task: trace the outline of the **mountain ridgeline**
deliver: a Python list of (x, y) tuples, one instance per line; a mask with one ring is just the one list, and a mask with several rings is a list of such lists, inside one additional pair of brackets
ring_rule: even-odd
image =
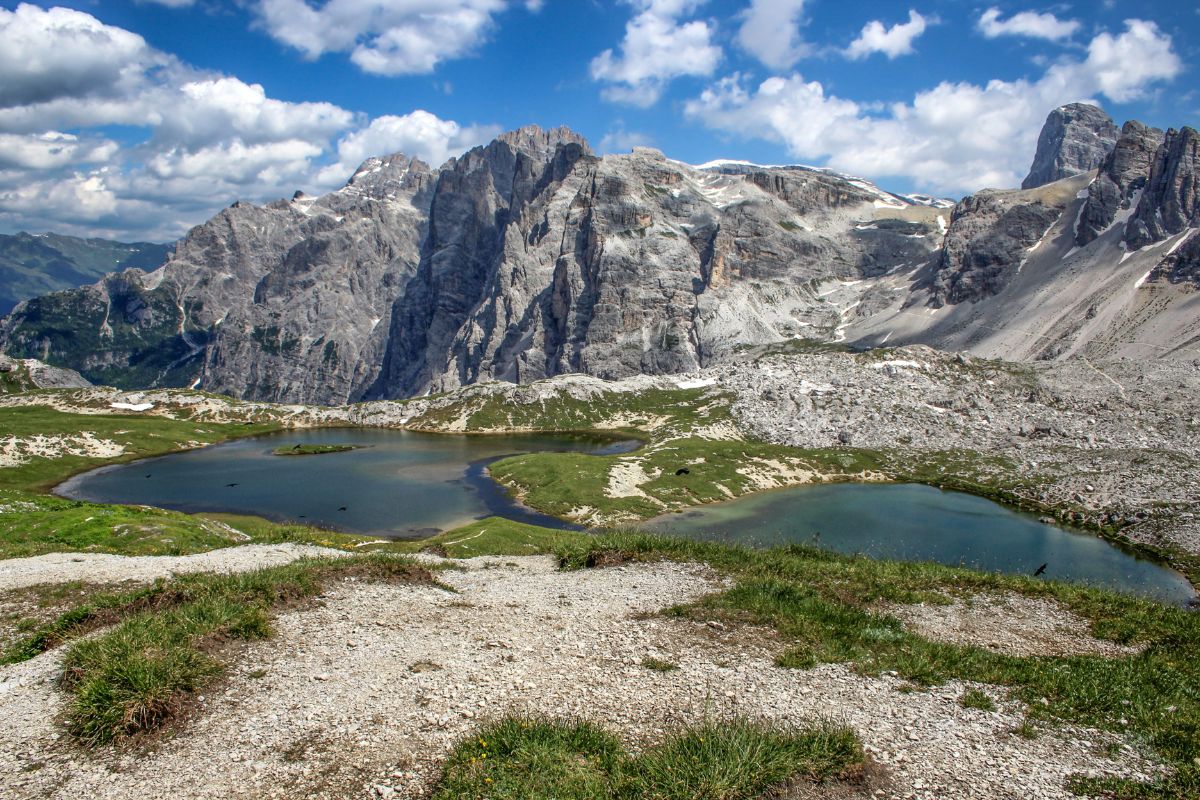
[(751, 347), (800, 340), (863, 346), (920, 342), (1012, 358), (1053, 358), (1079, 354), (1143, 356), (1189, 352), (1200, 334), (1200, 250), (1191, 234), (1198, 225), (1195, 130), (1161, 132), (1130, 121), (1120, 130), (1095, 107), (1075, 105), (1051, 113), (1024, 190), (981, 192), (958, 203), (887, 193), (869, 182), (825, 170), (717, 162), (693, 168), (648, 149), (598, 158), (572, 130), (528, 127), (501, 136), (436, 169), (402, 155), (367, 160), (343, 188), (316, 199), (301, 194), (260, 207), (238, 202), (188, 233), (162, 268), (111, 273), (95, 285), (40, 297), (21, 304), (3, 324), (0, 341), (8, 353), (77, 369), (91, 381), (126, 387), (193, 386), (244, 398), (329, 404), (439, 392), (482, 380), (525, 382), (572, 371), (607, 378), (692, 371)]
[(129, 268), (153, 269), (165, 262), (171, 249), (170, 245), (146, 243), (128, 243), (97, 239), (85, 239), (51, 233), (31, 234), (22, 232), (14, 235), (0, 235), (0, 316), (9, 313), (18, 302), (52, 292), (91, 284), (113, 270)]

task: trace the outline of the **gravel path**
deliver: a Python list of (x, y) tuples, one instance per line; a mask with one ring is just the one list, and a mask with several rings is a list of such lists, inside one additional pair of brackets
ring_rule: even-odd
[(41, 584), (80, 581), (91, 583), (115, 583), (125, 581), (147, 582), (179, 574), (201, 572), (235, 573), (281, 565), (306, 557), (334, 557), (348, 555), (339, 550), (308, 545), (281, 544), (277, 545), (249, 545), (224, 548), (197, 554), (171, 557), (157, 556), (132, 557), (106, 554), (78, 553), (57, 553), (25, 558), (0, 560), (0, 592)]
[[(549, 558), (477, 558), (441, 575), (458, 593), (427, 586), (344, 583), (324, 594), (317, 606), (280, 616), (275, 639), (247, 646), (227, 683), (200, 702), (201, 710), (178, 735), (161, 739), (143, 752), (84, 754), (60, 738), (54, 721), (65, 698), (54, 686), (60, 659), (56, 652), (0, 670), (0, 794), (5, 798), (165, 798), (416, 797), (426, 786), (449, 747), (484, 718), (514, 710), (593, 719), (617, 731), (633, 746), (663, 734), (671, 725), (738, 713), (797, 722), (825, 715), (852, 725), (888, 775), (880, 798), (1071, 798), (1062, 781), (1071, 773), (1144, 775), (1154, 768), (1125, 745), (1110, 756), (1105, 747), (1120, 740), (1098, 731), (1057, 728), (1029, 741), (1012, 733), (1022, 720), (1020, 706), (985, 686), (1001, 706), (996, 713), (963, 708), (957, 700), (966, 687), (956, 682), (927, 692), (901, 692), (896, 677), (866, 678), (836, 664), (805, 671), (779, 669), (772, 664), (780, 645), (769, 632), (728, 629), (647, 614), (719, 589), (723, 584), (705, 567), (671, 563), (638, 564), (572, 573), (560, 573)], [(640, 666), (646, 656), (674, 662), (680, 669), (663, 674)]]

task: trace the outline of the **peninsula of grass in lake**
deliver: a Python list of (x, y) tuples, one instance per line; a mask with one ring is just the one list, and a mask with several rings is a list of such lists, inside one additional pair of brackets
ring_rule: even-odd
[(299, 444), (292, 446), (282, 446), (275, 449), (273, 454), (283, 456), (301, 456), (318, 455), (350, 451), (360, 449), (364, 445), (338, 444)]

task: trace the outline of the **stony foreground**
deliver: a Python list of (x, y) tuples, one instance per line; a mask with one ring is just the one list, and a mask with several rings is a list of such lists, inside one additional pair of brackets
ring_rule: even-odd
[[(652, 613), (720, 589), (723, 583), (704, 567), (666, 562), (562, 573), (551, 558), (476, 558), (440, 575), (457, 593), (427, 586), (343, 583), (323, 595), (314, 607), (287, 612), (277, 620), (275, 638), (246, 647), (226, 683), (200, 699), (197, 711), (175, 731), (133, 750), (86, 753), (67, 741), (55, 723), (66, 696), (55, 687), (60, 657), (55, 651), (0, 671), (0, 797), (9, 798), (419, 797), (436, 776), (440, 758), (482, 719), (514, 710), (591, 719), (614, 729), (633, 747), (677, 724), (737, 714), (796, 722), (823, 716), (843, 721), (856, 731), (881, 769), (860, 795), (884, 798), (1070, 798), (1063, 781), (1073, 773), (1150, 776), (1156, 767), (1111, 734), (1068, 728), (1048, 729), (1032, 740), (1013, 733), (1023, 720), (1022, 708), (993, 687), (981, 687), (1000, 704), (996, 713), (964, 708), (957, 701), (966, 687), (956, 682), (924, 692), (903, 692), (898, 678), (866, 678), (836, 664), (803, 671), (776, 668), (774, 634), (657, 616)], [(675, 663), (680, 669), (661, 673), (640, 665), (648, 657)]]

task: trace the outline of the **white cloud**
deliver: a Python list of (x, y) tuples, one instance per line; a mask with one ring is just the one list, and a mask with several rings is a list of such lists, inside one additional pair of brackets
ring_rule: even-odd
[(917, 94), (910, 103), (896, 103), (884, 109), (827, 94), (820, 82), (806, 81), (798, 75), (769, 78), (751, 89), (740, 74), (719, 81), (686, 105), (685, 114), (705, 125), (737, 135), (758, 137), (783, 143), (795, 158), (823, 162), (840, 171), (875, 178), (904, 176), (925, 190), (943, 193), (970, 192), (988, 186), (1016, 186), (1027, 169), (1046, 113), (1058, 105), (1100, 96), (1121, 102), (1146, 94), (1155, 82), (1171, 79), (1183, 70), (1169, 37), (1150, 22), (1129, 20), (1121, 34), (1100, 33), (1093, 39), (1083, 60), (1061, 60), (1035, 80), (991, 81), (984, 85), (947, 82)]
[(65, 167), (72, 164), (99, 163), (109, 160), (119, 150), (116, 143), (106, 139), (82, 140), (76, 135), (54, 131), (48, 131), (40, 134), (16, 134), (0, 133), (0, 168), (13, 168), (35, 170), (44, 170)]
[(870, 21), (863, 27), (859, 36), (849, 46), (845, 52), (847, 57), (855, 60), (865, 58), (873, 53), (882, 53), (890, 59), (913, 53), (913, 42), (924, 33), (930, 20), (914, 10), (909, 10), (909, 22), (896, 24), (888, 28), (879, 20)]
[(765, 65), (774, 69), (787, 69), (811, 52), (811, 48), (799, 34), (806, 0), (752, 0), (741, 16), (742, 22), (736, 37), (737, 44)]
[(284, 102), (267, 97), (262, 85), (247, 84), (236, 78), (220, 77), (187, 82), (178, 87), (179, 112), (165, 115), (158, 127), (159, 136), (175, 141), (197, 144), (211, 142), (232, 136), (251, 142), (281, 141), (290, 139), (323, 140), (351, 126), (354, 120), (353, 114), (333, 104), (304, 102), (300, 103)]
[(1006, 20), (1002, 20), (1000, 10), (991, 6), (980, 16), (977, 25), (986, 38), (995, 38), (1006, 35), (1058, 40), (1070, 38), (1082, 27), (1077, 20), (1061, 20), (1051, 13), (1039, 13), (1026, 11), (1015, 14)]
[(0, 220), (27, 215), (60, 222), (87, 224), (113, 214), (118, 209), (118, 199), (106, 184), (104, 176), (98, 173), (89, 175), (75, 174), (62, 178), (0, 189)]
[(170, 59), (151, 49), (142, 37), (123, 29), (103, 24), (91, 15), (63, 8), (44, 9), (23, 3), (13, 11), (0, 9), (0, 74), (0, 109), (49, 102), (64, 98), (102, 97), (116, 93), (148, 69), (166, 63)]
[(1155, 23), (1141, 20), (1127, 20), (1125, 32), (1116, 37), (1105, 31), (1098, 35), (1089, 44), (1088, 57), (1082, 68), (1083, 72), (1094, 77), (1098, 90), (1117, 102), (1125, 102), (1141, 96), (1146, 85), (1156, 80), (1173, 77), (1182, 70), (1182, 63), (1174, 51), (1170, 37), (1160, 31)]
[(440, 166), (451, 157), (491, 140), (501, 132), (497, 126), (462, 126), (452, 120), (444, 120), (424, 110), (418, 110), (403, 116), (384, 116), (376, 118), (366, 127), (349, 133), (339, 141), (337, 148), (338, 161), (324, 168), (318, 176), (318, 183), (324, 186), (334, 186), (343, 183), (363, 161), (372, 156), (390, 155), (397, 152), (416, 157), (435, 167)]
[(654, 142), (649, 135), (639, 132), (626, 130), (623, 124), (618, 123), (615, 127), (609, 130), (601, 139), (598, 146), (598, 151), (602, 154), (621, 153), (630, 152), (634, 147), (651, 146)]
[[(0, 15), (0, 225), (8, 229), (51, 229), (81, 234), (157, 240), (174, 238), (236, 199), (262, 201), (289, 195), (297, 189), (320, 190), (340, 184), (366, 156), (403, 150), (439, 164), (448, 156), (490, 138), (497, 129), (463, 125), (423, 112), (374, 120), (325, 102), (286, 102), (268, 96), (264, 88), (232, 77), (199, 70), (149, 46), (141, 37), (76, 11), (37, 8), (26, 4)], [(106, 134), (103, 128), (121, 125), (121, 134)]]
[[(466, 56), (485, 39), (493, 24), (493, 16), (509, 6), (509, 0), (328, 0), (314, 7), (308, 0), (254, 0), (253, 6), (263, 28), (273, 37), (313, 59), (330, 52), (349, 52), (351, 60), (365, 72), (389, 76), (430, 73), (441, 61)], [(540, 9), (541, 0), (526, 0), (522, 5), (532, 12)]]
[(658, 101), (670, 80), (684, 76), (707, 76), (714, 72), (722, 57), (721, 48), (713, 43), (714, 28), (704, 21), (698, 20), (683, 22), (681, 18), (694, 12), (701, 3), (697, 0), (627, 0), (637, 12), (627, 24), (619, 55), (609, 48), (592, 60), (589, 70), (593, 79), (608, 84), (601, 94), (607, 100), (648, 108)]
[(194, 4), (196, 0), (135, 0), (138, 2), (156, 4), (166, 6), (170, 8), (181, 8), (190, 6)]

